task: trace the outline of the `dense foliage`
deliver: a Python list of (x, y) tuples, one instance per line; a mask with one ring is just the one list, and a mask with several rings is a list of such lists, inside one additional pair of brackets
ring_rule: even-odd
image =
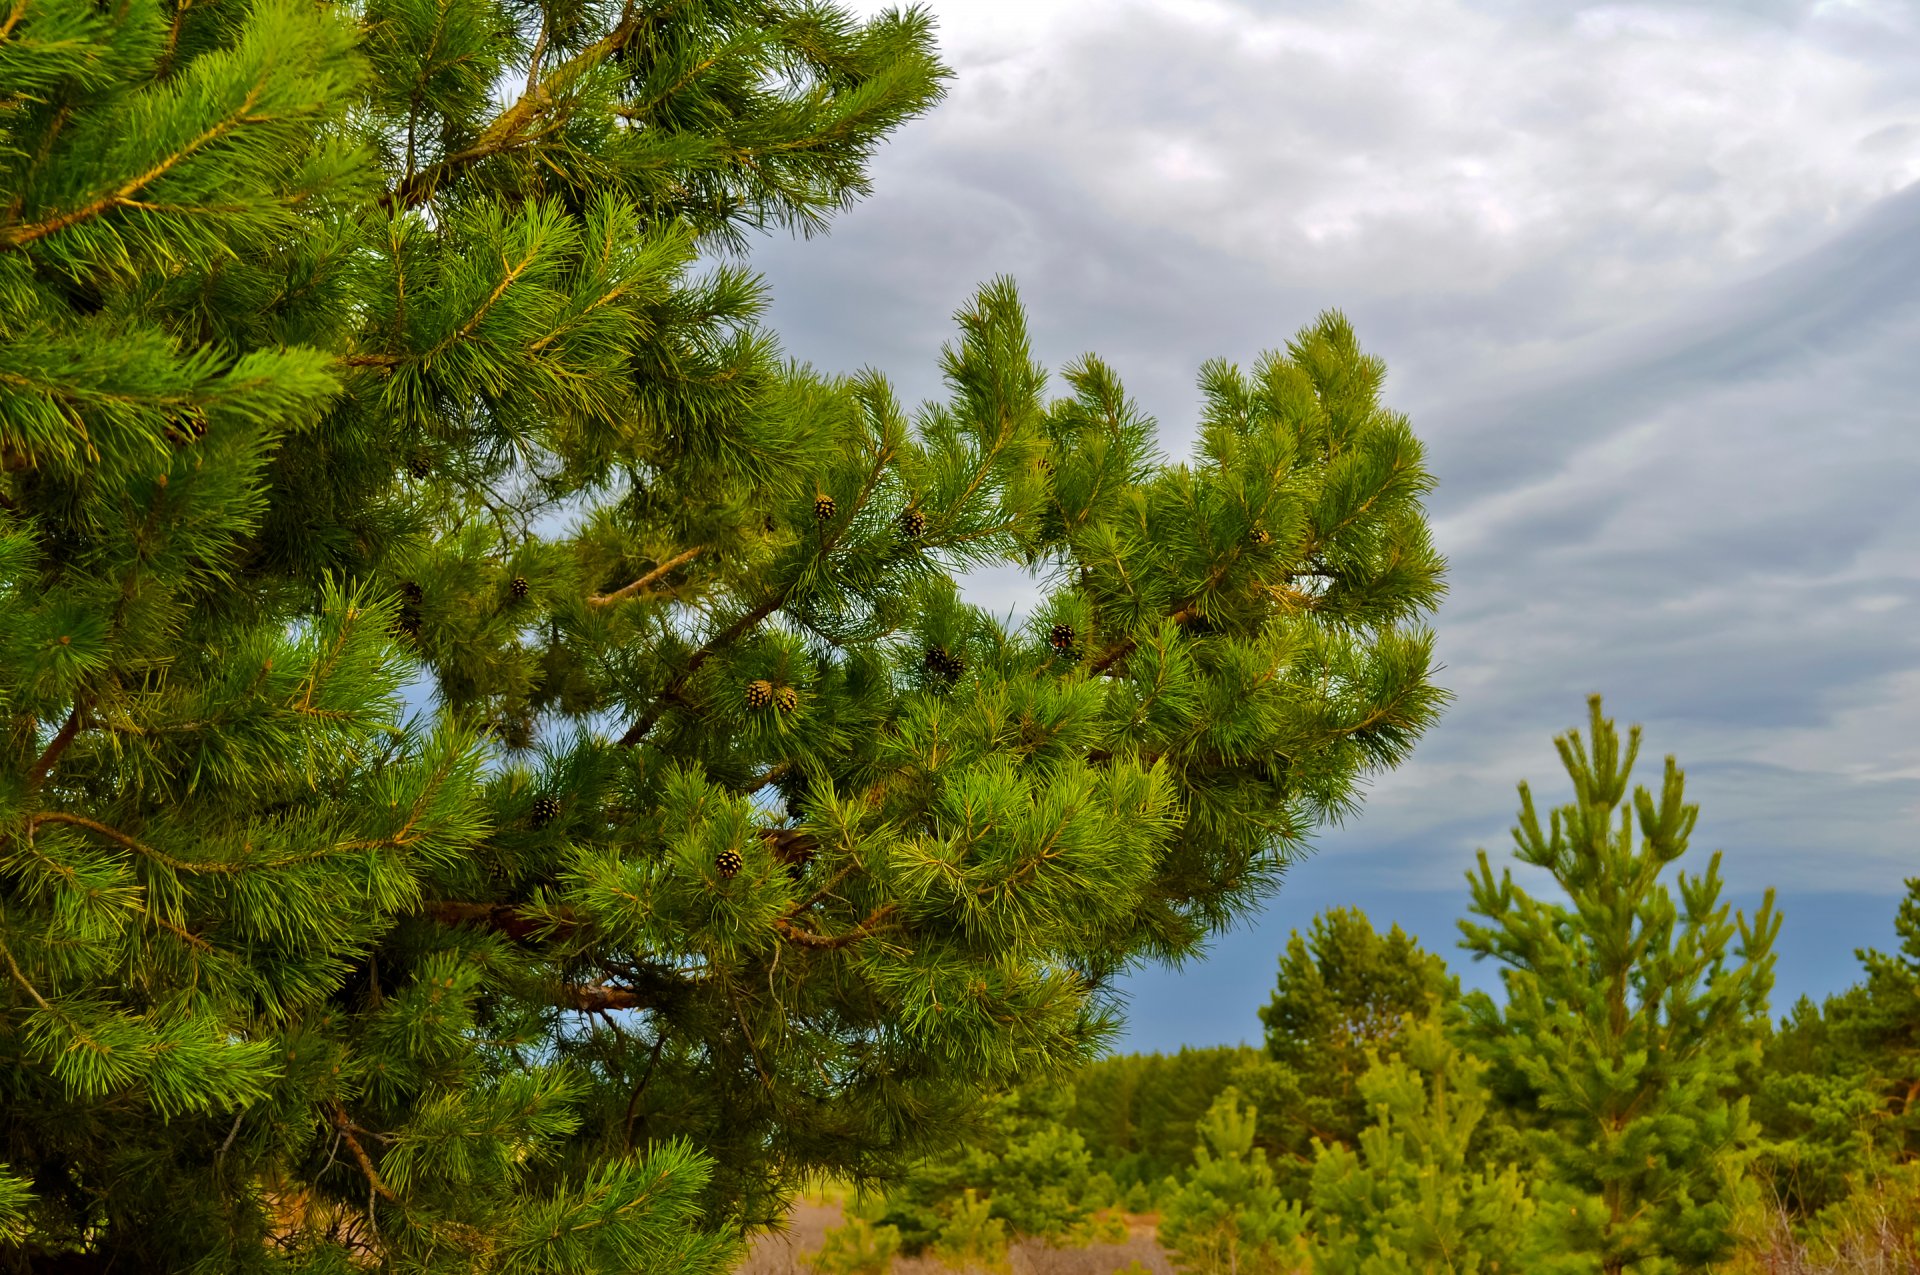
[[(1442, 706), (1423, 620), (1444, 591), (1420, 501), (1433, 484), (1407, 421), (1378, 402), (1385, 369), (1330, 312), (1250, 369), (1206, 365), (1198, 453), (1171, 465), (1111, 368), (1088, 355), (1049, 390), (1012, 283), (997, 280), (960, 309), (943, 402), (905, 410), (878, 373), (837, 376), (790, 364), (760, 322), (762, 287), (737, 264), (695, 268), (767, 227), (810, 230), (867, 191), (866, 162), (887, 134), (934, 105), (947, 78), (919, 9), (859, 17), (815, 0), (125, 0), (20, 0), (0, 22), (0, 949), (0, 1264), (85, 1270), (709, 1271), (728, 1263), (739, 1230), (775, 1220), (803, 1174), (884, 1172), (932, 1149), (983, 1092), (1059, 1072), (1099, 1051), (1112, 1026), (1111, 978), (1138, 961), (1183, 955), (1266, 896), (1314, 826), (1354, 807), (1361, 777), (1402, 760)], [(957, 577), (999, 563), (1034, 573), (1032, 616), (1012, 628), (960, 600)], [(1004, 1157), (1035, 1172), (1062, 1157), (1042, 1146)]]

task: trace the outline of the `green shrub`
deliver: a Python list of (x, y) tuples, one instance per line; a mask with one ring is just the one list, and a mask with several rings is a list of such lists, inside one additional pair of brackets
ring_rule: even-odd
[(941, 1226), (932, 1252), (939, 1262), (969, 1274), (1001, 1275), (1009, 1270), (1006, 1227), (1002, 1220), (991, 1216), (991, 1202), (979, 1198), (975, 1190), (967, 1189), (960, 1200), (955, 1201), (948, 1216)]
[(1195, 1148), (1195, 1165), (1167, 1203), (1159, 1229), (1160, 1242), (1174, 1254), (1176, 1269), (1201, 1275), (1278, 1275), (1293, 1270), (1305, 1226), (1299, 1203), (1284, 1201), (1264, 1152), (1253, 1146), (1256, 1111), (1240, 1105), (1238, 1092), (1230, 1087), (1220, 1095), (1199, 1125), (1201, 1141)]
[(864, 1219), (852, 1217), (844, 1225), (827, 1230), (822, 1249), (802, 1257), (803, 1264), (815, 1275), (886, 1275), (890, 1271), (893, 1257), (900, 1251), (901, 1239), (898, 1227), (878, 1226)]

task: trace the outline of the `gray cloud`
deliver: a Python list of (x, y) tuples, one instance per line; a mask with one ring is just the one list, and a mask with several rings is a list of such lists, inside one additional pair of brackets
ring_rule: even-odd
[[(1245, 363), (1335, 306), (1391, 368), (1386, 397), (1430, 444), (1436, 538), (1451, 561), (1452, 595), (1436, 619), (1444, 681), (1460, 698), (1406, 768), (1375, 781), (1362, 817), (1320, 835), (1306, 894), (1398, 905), (1382, 889), (1457, 895), (1476, 844), (1504, 856), (1517, 779), (1530, 778), (1542, 802), (1565, 799), (1551, 735), (1584, 722), (1584, 694), (1602, 690), (1617, 721), (1646, 723), (1641, 778), (1656, 783), (1662, 755), (1676, 753), (1702, 810), (1696, 848), (1725, 847), (1728, 880), (1747, 893), (1771, 884), (1809, 899), (1895, 895), (1912, 864), (1920, 797), (1920, 431), (1913, 428), (1920, 387), (1920, 9), (1894, 1), (1612, 4), (1366, 0), (1329, 4), (1121, 3), (936, 3), (958, 81), (947, 105), (891, 142), (875, 166), (876, 195), (811, 243), (768, 240), (752, 258), (773, 285), (772, 321), (794, 354), (829, 370), (880, 367), (911, 400), (940, 394), (936, 361), (954, 310), (987, 276), (1013, 274), (1028, 304), (1037, 356), (1054, 368), (1091, 349), (1116, 365), (1177, 457), (1191, 446), (1198, 364), (1216, 355)], [(1848, 953), (1858, 930), (1815, 901), (1799, 952)], [(1006, 571), (972, 582), (973, 595), (1002, 613), (1031, 603), (1032, 583)], [(1257, 937), (1271, 951), (1292, 924), (1290, 884)]]

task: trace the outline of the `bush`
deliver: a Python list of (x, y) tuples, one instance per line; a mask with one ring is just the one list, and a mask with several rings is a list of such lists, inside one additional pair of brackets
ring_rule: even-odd
[(1009, 1270), (1006, 1229), (1003, 1220), (991, 1216), (990, 1202), (979, 1199), (975, 1190), (968, 1189), (961, 1200), (955, 1201), (948, 1217), (941, 1226), (932, 1252), (939, 1262), (969, 1274), (1000, 1275)]
[(892, 1226), (878, 1226), (864, 1219), (853, 1217), (841, 1226), (827, 1230), (822, 1249), (802, 1257), (803, 1264), (816, 1275), (888, 1275), (893, 1257), (899, 1252), (901, 1241), (899, 1229)]

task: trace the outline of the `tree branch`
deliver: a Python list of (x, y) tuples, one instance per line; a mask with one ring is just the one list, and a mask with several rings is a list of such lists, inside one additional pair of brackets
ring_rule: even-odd
[(44, 781), (61, 755), (79, 733), (83, 705), (77, 698), (68, 718), (46, 749), (30, 769), (26, 777), (26, 789), (30, 793), (38, 789)]
[(817, 949), (835, 949), (845, 947), (868, 937), (885, 927), (898, 910), (898, 904), (890, 903), (877, 908), (853, 930), (834, 936), (821, 935), (798, 927), (784, 917), (776, 918), (774, 924), (783, 937), (802, 946)]
[(590, 605), (603, 607), (638, 593), (650, 587), (666, 575), (690, 562), (705, 551), (706, 546), (696, 546), (669, 559), (629, 584), (611, 593), (590, 596), (587, 600)]
[(235, 874), (245, 870), (246, 864), (184, 861), (161, 852), (114, 828), (83, 816), (60, 811), (40, 811), (28, 817), (28, 831), (44, 823), (68, 824), (91, 831), (174, 870), (194, 873)]
[(387, 212), (414, 207), (428, 199), (444, 181), (466, 167), (524, 145), (540, 134), (528, 131), (543, 110), (554, 103), (549, 87), (554, 81), (569, 82), (589, 72), (595, 64), (625, 44), (639, 28), (633, 0), (628, 0), (620, 20), (606, 36), (555, 67), (543, 83), (536, 83), (537, 60), (526, 89), (513, 105), (492, 120), (471, 145), (409, 176), (381, 197), (378, 204)]
[[(1106, 672), (1113, 664), (1133, 651), (1137, 644), (1134, 638), (1128, 637), (1110, 648), (1089, 666), (1089, 672), (1096, 676)], [(1194, 607), (1188, 606), (1177, 610), (1170, 618), (1172, 623), (1177, 626), (1183, 625), (1195, 615)]]
[(690, 657), (686, 666), (652, 702), (637, 721), (617, 742), (623, 747), (630, 747), (640, 742), (658, 719), (667, 701), (677, 696), (700, 666), (720, 649), (731, 643), (776, 610), (785, 600), (790, 589), (782, 589), (768, 597), (707, 642)]
[(329, 1116), (358, 1162), (372, 1189), (383, 1198), (394, 1204), (401, 1203), (394, 1192), (381, 1180), (366, 1150), (354, 1136), (355, 1127), (338, 1102), (329, 1105)]

